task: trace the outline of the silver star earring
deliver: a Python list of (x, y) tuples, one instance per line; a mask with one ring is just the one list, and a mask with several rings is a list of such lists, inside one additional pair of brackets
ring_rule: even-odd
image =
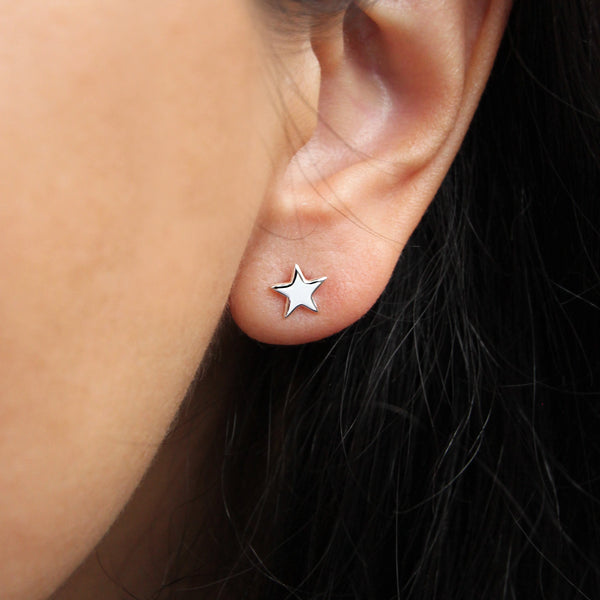
[(314, 312), (318, 312), (318, 308), (312, 297), (314, 293), (318, 288), (328, 277), (311, 280), (306, 280), (299, 266), (296, 264), (292, 280), (290, 282), (278, 284), (271, 286), (273, 290), (283, 295), (287, 298), (286, 307), (284, 313), (284, 318), (287, 318), (294, 310), (300, 306), (304, 306)]

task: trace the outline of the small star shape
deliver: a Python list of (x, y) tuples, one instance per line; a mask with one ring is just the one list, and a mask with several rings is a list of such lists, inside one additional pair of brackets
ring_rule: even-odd
[(286, 308), (284, 314), (284, 318), (287, 318), (294, 310), (300, 306), (304, 306), (314, 312), (318, 312), (317, 306), (312, 297), (314, 293), (327, 278), (327, 277), (311, 280), (306, 280), (299, 266), (296, 263), (293, 277), (291, 282), (273, 285), (272, 289), (283, 295), (287, 298)]

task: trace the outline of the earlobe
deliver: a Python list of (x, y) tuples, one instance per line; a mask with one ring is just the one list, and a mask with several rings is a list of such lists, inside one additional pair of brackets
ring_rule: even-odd
[[(312, 49), (320, 67), (318, 118), (311, 138), (293, 156), (282, 175), (275, 178), (250, 241), (230, 297), (230, 312), (243, 331), (261, 341), (278, 344), (303, 343), (326, 337), (348, 326), (369, 310), (386, 285), (400, 253), (435, 194), (461, 144), (490, 71), (509, 12), (510, 0), (485, 0), (477, 4), (467, 0), (416, 3), (382, 0), (368, 3), (361, 9), (353, 3), (335, 29), (311, 39)], [(328, 277), (314, 294), (319, 312), (301, 305), (285, 318), (285, 297), (273, 292), (273, 286), (289, 280), (297, 263), (307, 281)]]

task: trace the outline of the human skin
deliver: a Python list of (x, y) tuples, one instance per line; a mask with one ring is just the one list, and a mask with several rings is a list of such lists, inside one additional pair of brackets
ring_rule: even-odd
[(272, 170), (271, 156), (287, 144), (284, 128), (272, 108), (262, 43), (248, 5), (238, 0), (149, 0), (24, 0), (0, 4), (0, 441), (0, 596), (5, 600), (46, 598), (94, 547), (131, 495), (155, 453), (204, 354), (219, 319)]
[[(510, 0), (379, 1), (331, 22), (329, 30), (308, 28), (297, 36), (268, 35), (267, 21), (248, 0), (80, 0), (23, 0), (14, 4), (0, 0), (0, 453), (0, 598), (8, 600), (36, 600), (48, 597), (98, 547), (117, 562), (130, 564), (123, 546), (140, 539), (154, 513), (168, 514), (178, 501), (177, 471), (186, 464), (185, 448), (161, 444), (211, 340), (228, 300), (234, 320), (246, 333), (264, 342), (298, 344), (328, 336), (355, 321), (371, 306), (386, 283), (403, 246), (432, 199), (464, 137), (491, 68), (509, 10)], [(319, 314), (301, 308), (284, 320), (282, 299), (269, 286), (288, 280), (297, 261), (308, 278), (329, 277), (318, 291)], [(231, 380), (232, 353), (201, 393), (204, 410), (189, 434), (201, 439), (217, 421), (223, 381)], [(116, 597), (89, 583), (101, 574), (89, 559), (58, 593), (56, 599)], [(102, 543), (98, 545), (132, 495), (157, 452), (157, 459), (128, 507)], [(161, 545), (160, 531), (149, 545)]]

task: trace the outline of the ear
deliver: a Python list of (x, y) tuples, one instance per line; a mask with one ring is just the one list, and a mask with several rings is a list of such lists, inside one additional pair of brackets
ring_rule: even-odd
[[(230, 311), (240, 328), (259, 341), (278, 344), (297, 344), (323, 338), (345, 328), (370, 309), (386, 285), (403, 248), (435, 194), (456, 155), (473, 116), (493, 64), (510, 8), (510, 0), (377, 0), (360, 7), (353, 3), (328, 34), (312, 29), (309, 47), (321, 69), (309, 67), (298, 74), (306, 90), (307, 80), (319, 88), (316, 125), (309, 139), (275, 175), (230, 296)], [(295, 264), (308, 282), (328, 277), (319, 284), (301, 283)], [(296, 278), (292, 287), (273, 289), (274, 285), (290, 283)], [(286, 317), (297, 302), (302, 303)]]

